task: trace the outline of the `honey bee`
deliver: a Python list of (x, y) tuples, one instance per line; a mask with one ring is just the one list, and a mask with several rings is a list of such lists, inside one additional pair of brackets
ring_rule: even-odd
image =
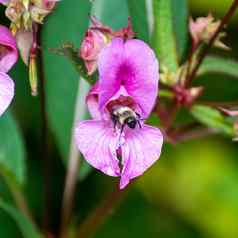
[(139, 114), (134, 111), (130, 108), (126, 106), (120, 106), (113, 109), (111, 114), (111, 118), (114, 124), (114, 127), (115, 129), (118, 123), (121, 127), (121, 133), (126, 125), (130, 128), (135, 130), (137, 123), (141, 129), (141, 125), (140, 121), (141, 119)]

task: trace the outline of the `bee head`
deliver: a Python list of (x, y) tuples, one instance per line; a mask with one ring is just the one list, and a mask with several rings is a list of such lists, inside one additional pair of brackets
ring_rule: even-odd
[(128, 117), (125, 121), (125, 125), (126, 123), (128, 127), (132, 129), (134, 129), (135, 128), (137, 123), (137, 119), (133, 117)]

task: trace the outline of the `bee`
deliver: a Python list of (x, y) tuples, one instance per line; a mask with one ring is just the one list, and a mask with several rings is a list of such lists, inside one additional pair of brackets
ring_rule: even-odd
[(126, 125), (130, 128), (135, 130), (137, 123), (141, 129), (141, 125), (140, 121), (141, 119), (139, 114), (134, 111), (130, 108), (126, 106), (120, 106), (113, 109), (111, 114), (111, 118), (114, 124), (114, 128), (116, 128), (117, 124), (120, 124), (121, 128), (121, 133)]

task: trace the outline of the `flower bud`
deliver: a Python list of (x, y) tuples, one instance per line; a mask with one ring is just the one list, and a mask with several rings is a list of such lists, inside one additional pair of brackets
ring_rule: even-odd
[(30, 53), (33, 43), (33, 33), (34, 32), (30, 31), (19, 30), (16, 35), (16, 39), (18, 48), (20, 52), (21, 57), (24, 63), (27, 65), (29, 64), (29, 59)]
[(200, 95), (201, 97), (201, 95), (203, 91), (203, 87), (195, 87), (187, 89), (179, 85), (176, 85), (174, 88), (174, 92), (176, 96), (176, 101), (180, 104), (186, 106), (191, 106)]
[(98, 21), (97, 23), (93, 17), (93, 25), (86, 31), (85, 36), (81, 44), (79, 55), (84, 61), (89, 75), (93, 74), (97, 67), (97, 59), (100, 52), (110, 41), (111, 36), (110, 38), (109, 29), (107, 33), (106, 31), (107, 27), (104, 28)]
[[(193, 43), (193, 47), (195, 48), (201, 43), (208, 43), (212, 37), (214, 35), (220, 24), (220, 20), (216, 21), (215, 21), (214, 17), (210, 14), (206, 17), (200, 17), (195, 20), (195, 21), (191, 18), (190, 17), (189, 28), (192, 37)], [(214, 46), (225, 49), (229, 49), (221, 40), (225, 35), (225, 33), (223, 32), (221, 32), (215, 41)]]
[(32, 96), (37, 96), (38, 92), (37, 91), (38, 81), (38, 77), (37, 66), (36, 57), (33, 55), (34, 56), (30, 57), (29, 64), (29, 79), (30, 83), (31, 91)]

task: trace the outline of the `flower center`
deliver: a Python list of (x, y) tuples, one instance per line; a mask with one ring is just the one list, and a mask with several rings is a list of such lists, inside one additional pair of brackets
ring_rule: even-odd
[(120, 79), (121, 83), (121, 85), (125, 85), (127, 81), (132, 81), (132, 77), (133, 79), (135, 74), (134, 71), (134, 70), (132, 66), (129, 62), (123, 62), (119, 67), (117, 74), (117, 78)]

